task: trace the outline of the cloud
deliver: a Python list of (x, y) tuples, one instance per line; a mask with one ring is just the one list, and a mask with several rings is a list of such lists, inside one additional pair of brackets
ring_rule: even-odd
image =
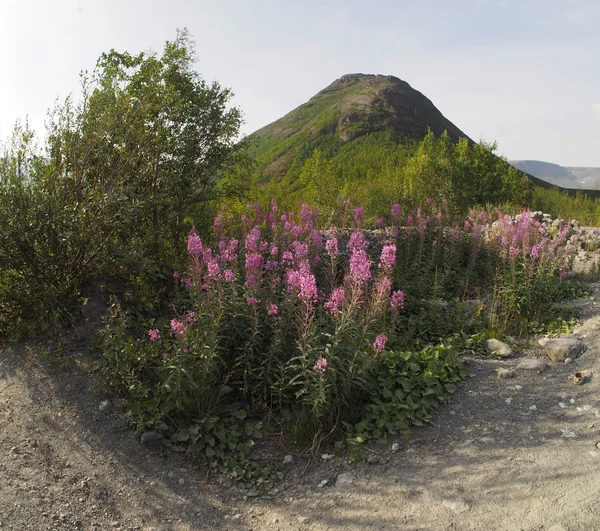
[(598, 120), (600, 120), (600, 103), (597, 103), (593, 105), (593, 109)]

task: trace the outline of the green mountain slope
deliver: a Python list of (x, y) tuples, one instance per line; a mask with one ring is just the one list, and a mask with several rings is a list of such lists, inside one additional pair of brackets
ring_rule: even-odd
[(252, 155), (256, 158), (261, 181), (285, 178), (293, 182), (299, 175), (303, 164), (316, 148), (323, 150), (328, 157), (333, 155), (360, 137), (369, 134), (374, 134), (385, 143), (396, 145), (422, 139), (430, 129), (437, 137), (446, 131), (454, 142), (466, 135), (442, 115), (429, 99), (405, 82), (393, 76), (350, 74), (340, 78), (302, 105), (275, 122), (255, 132), (250, 138), (253, 142)]

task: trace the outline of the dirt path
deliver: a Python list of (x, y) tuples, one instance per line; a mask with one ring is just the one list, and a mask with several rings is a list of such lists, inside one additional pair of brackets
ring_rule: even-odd
[[(582, 313), (583, 323), (576, 331), (588, 348), (573, 365), (553, 364), (543, 372), (518, 372), (515, 378), (497, 379), (495, 369), (516, 367), (520, 360), (468, 360), (472, 378), (467, 378), (451, 402), (441, 410), (433, 426), (416, 430), (410, 440), (393, 441), (372, 451), (391, 459), (384, 465), (349, 465), (339, 457), (313, 465), (300, 477), (306, 463), (299, 457), (286, 474), (292, 484), (270, 498), (245, 498), (244, 492), (206, 485), (204, 472), (182, 456), (145, 449), (126, 425), (117, 403), (107, 412), (98, 411), (102, 397), (91, 391), (92, 380), (80, 366), (87, 363), (84, 357), (66, 353), (58, 367), (37, 361), (40, 356), (24, 347), (0, 348), (0, 529), (28, 530), (101, 529), (179, 530), (202, 529), (361, 529), (588, 530), (600, 527), (600, 419), (600, 283), (592, 286), (596, 298), (574, 301)], [(580, 386), (571, 384), (570, 374), (587, 367), (597, 370), (590, 382)], [(526, 352), (528, 357), (542, 357), (541, 349)], [(400, 444), (397, 452), (390, 448), (394, 441)]]

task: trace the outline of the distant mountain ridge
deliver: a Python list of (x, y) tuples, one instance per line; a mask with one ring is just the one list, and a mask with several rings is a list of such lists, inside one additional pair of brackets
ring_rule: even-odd
[(514, 160), (508, 162), (514, 167), (524, 172), (539, 178), (551, 184), (570, 189), (600, 190), (600, 168), (563, 166), (556, 164), (543, 161), (531, 160)]

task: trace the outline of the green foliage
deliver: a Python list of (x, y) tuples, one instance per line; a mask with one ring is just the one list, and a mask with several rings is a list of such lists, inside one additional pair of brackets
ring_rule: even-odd
[(467, 375), (456, 352), (441, 345), (428, 347), (419, 352), (407, 351), (403, 352), (385, 351), (372, 369), (373, 375), (369, 391), (373, 401), (365, 408), (364, 419), (355, 426), (357, 434), (354, 440), (360, 443), (372, 438), (381, 439), (397, 432), (406, 432), (412, 426), (421, 426), (431, 420), (437, 406), (448, 399), (449, 395), (456, 391), (458, 382)]

